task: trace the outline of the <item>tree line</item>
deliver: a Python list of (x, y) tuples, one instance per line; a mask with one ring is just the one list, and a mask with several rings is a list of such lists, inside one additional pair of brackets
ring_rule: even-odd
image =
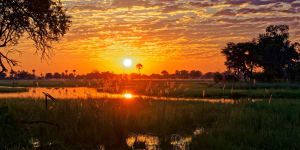
[(123, 74), (116, 74), (112, 72), (105, 72), (93, 71), (89, 73), (85, 74), (78, 74), (76, 70), (75, 69), (70, 72), (66, 69), (65, 71), (60, 73), (58, 72), (51, 73), (49, 72), (44, 74), (42, 73), (38, 75), (36, 74), (36, 70), (34, 69), (30, 72), (24, 70), (18, 71), (10, 71), (9, 74), (8, 74), (4, 72), (0, 73), (0, 79), (5, 80), (5, 79), (16, 80), (33, 80), (33, 79), (37, 80), (58, 79), (213, 79), (213, 77), (219, 72), (212, 72), (202, 73), (201, 71), (197, 70), (187, 71), (189, 70), (177, 70), (173, 73), (169, 73), (168, 71), (164, 70), (159, 74), (155, 74), (147, 75), (139, 73)]

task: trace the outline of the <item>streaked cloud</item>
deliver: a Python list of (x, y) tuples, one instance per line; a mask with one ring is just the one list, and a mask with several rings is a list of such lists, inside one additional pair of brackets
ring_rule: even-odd
[[(96, 60), (103, 61), (116, 57), (128, 55), (135, 57), (141, 57), (146, 60), (153, 60), (165, 62), (171, 59), (196, 61), (197, 60), (205, 60), (213, 58), (223, 58), (220, 54), (220, 50), (228, 42), (248, 41), (265, 31), (264, 30), (268, 24), (286, 24), (290, 25), (291, 41), (300, 41), (300, 0), (203, 0), (61, 0), (72, 17), (73, 24), (71, 29), (62, 42), (61, 42), (54, 47), (67, 55), (82, 56), (82, 59)], [(218, 65), (223, 66), (221, 60)]]

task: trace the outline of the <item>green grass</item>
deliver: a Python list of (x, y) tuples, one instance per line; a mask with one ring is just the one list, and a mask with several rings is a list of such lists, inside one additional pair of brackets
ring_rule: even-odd
[[(283, 99), (278, 100), (255, 102), (256, 103), (241, 100), (234, 104), (178, 101), (157, 101), (136, 99), (128, 100), (119, 99), (111, 100), (107, 99), (79, 100), (60, 100), (55, 103), (49, 101), (49, 110), (45, 110), (44, 102), (35, 99), (0, 99), (0, 145), (2, 150), (5, 145), (9, 148), (16, 147), (29, 147), (28, 142), (32, 137), (40, 140), (42, 148), (59, 149), (94, 149), (101, 145), (110, 150), (124, 149), (128, 149), (125, 140), (131, 133), (142, 134), (150, 134), (160, 137), (160, 146), (166, 149), (172, 149), (172, 145), (168, 144), (169, 139), (172, 134), (187, 135), (191, 135), (196, 128), (204, 128), (205, 133), (192, 137), (191, 149), (289, 149), (299, 149), (300, 131), (300, 101)], [(33, 123), (33, 121), (44, 121), (47, 123)], [(52, 141), (52, 145), (49, 147), (48, 143)]]
[(216, 84), (211, 81), (162, 81), (156, 80), (158, 81), (130, 81), (123, 83), (118, 83), (118, 85), (111, 84), (106, 87), (109, 87), (109, 92), (115, 93), (117, 91), (114, 89), (119, 89), (118, 93), (124, 93), (124, 91), (128, 91), (140, 95), (160, 96), (175, 97), (210, 98), (230, 98), (234, 99), (245, 98), (257, 98), (261, 99), (266, 98), (266, 99), (273, 98), (291, 98), (296, 99), (300, 98), (300, 89), (297, 88), (300, 84), (276, 83), (259, 83), (254, 86), (248, 83), (238, 83), (234, 84), (228, 83), (224, 85), (222, 84)]
[(26, 88), (18, 88), (4, 87), (0, 87), (0, 93), (13, 93), (24, 92), (28, 92), (28, 89)]
[[(66, 80), (52, 79), (54, 80), (0, 80), (0, 86), (27, 87), (37, 87), (35, 86), (44, 87), (73, 87), (102, 86), (105, 84), (117, 84), (120, 86), (125, 86), (134, 88), (138, 88), (142, 87), (145, 88), (149, 84), (157, 86), (164, 86), (168, 83), (172, 83), (175, 86), (179, 86), (198, 89), (199, 88), (224, 88), (224, 83), (217, 84), (211, 80), (125, 80), (123, 81), (117, 80)], [(279, 83), (256, 83), (255, 85), (251, 83), (241, 82), (237, 83), (225, 83), (225, 89), (232, 89), (230, 88), (239, 89), (247, 89), (245, 90), (252, 89), (291, 89), (293, 90), (300, 89), (300, 83), (289, 83), (283, 82)]]
[[(284, 82), (280, 83), (258, 83), (254, 84), (242, 82), (237, 82), (239, 83), (225, 83), (225, 88), (228, 89), (234, 88), (235, 89), (242, 89), (246, 90), (253, 89), (280, 89), (295, 90), (299, 90), (300, 88), (300, 84), (298, 83), (288, 83)], [(220, 83), (219, 84), (215, 84), (214, 87), (219, 88), (223, 88), (224, 86), (224, 84)]]
[(231, 111), (225, 119), (229, 119), (223, 124), (215, 124), (215, 126), (207, 131), (207, 133), (194, 137), (191, 145), (192, 149), (238, 149), (242, 150), (259, 149), (271, 150), (292, 149), (299, 149), (300, 145), (298, 141), (300, 137), (300, 127), (298, 127), (300, 121), (299, 108), (298, 104), (283, 101), (281, 102), (275, 102), (270, 104), (262, 103), (254, 103), (248, 104), (242, 109), (235, 111)]
[(253, 84), (247, 83), (230, 83), (220, 84), (215, 84), (214, 82), (207, 80), (183, 80), (169, 81), (159, 80), (149, 81), (137, 80), (135, 81), (119, 82), (112, 84), (107, 84), (108, 90), (113, 90), (112, 93), (116, 92), (116, 86), (121, 90), (117, 91), (118, 92), (123, 93), (124, 91), (128, 91), (137, 94), (155, 96), (180, 97), (186, 97), (209, 98), (231, 98), (235, 99), (242, 98), (273, 98), (292, 98), (296, 99), (300, 98), (300, 84), (292, 83), (258, 83), (254, 86)]
[[(217, 84), (208, 80), (179, 80), (173, 81), (155, 80), (114, 81), (92, 80), (45, 80), (36, 82), (37, 81), (0, 81), (0, 86), (10, 86), (14, 88), (0, 87), (0, 93), (17, 92), (24, 92), (29, 89), (23, 87), (95, 87), (104, 92), (119, 93), (126, 91), (136, 94), (156, 96), (179, 97), (218, 98), (228, 98), (239, 99), (233, 104), (184, 101), (159, 101), (135, 99), (130, 100), (116, 99), (97, 99), (59, 100), (55, 102), (50, 102), (46, 111), (44, 101), (36, 100), (29, 98), (0, 99), (0, 149), (20, 149), (24, 148), (33, 149), (29, 141), (35, 139), (40, 139), (40, 149), (95, 149), (103, 144), (107, 150), (129, 149), (126, 144), (126, 138), (133, 133), (138, 134), (148, 134), (160, 137), (161, 149), (173, 149), (170, 140), (171, 135), (178, 134), (184, 136), (191, 136), (196, 128), (204, 128), (205, 133), (192, 137), (191, 149), (262, 149), (299, 149), (300, 131), (300, 100), (300, 84), (292, 83), (258, 83), (254, 85), (247, 83), (235, 83)], [(257, 102), (250, 102), (244, 99), (255, 98), (264, 100)]]
[[(244, 98), (290, 98), (296, 99), (300, 98), (300, 84), (294, 83), (258, 83), (255, 85), (248, 83), (225, 83), (225, 87), (223, 83), (216, 84), (212, 81), (208, 80), (131, 80), (125, 81), (111, 80), (107, 81), (101, 80), (42, 80), (38, 81), (26, 80), (11, 81), (5, 80), (0, 81), (0, 86), (23, 87), (91, 87), (98, 88), (100, 92), (120, 93), (124, 93), (125, 91), (140, 95), (158, 96), (177, 97), (186, 97), (209, 98), (235, 98), (233, 99)], [(24, 91), (27, 89), (0, 89), (0, 92), (20, 91)]]
[(98, 86), (101, 84), (101, 80), (0, 80), (0, 86), (20, 87), (93, 87)]
[[(192, 89), (187, 91), (179, 90), (175, 92), (170, 94), (171, 96), (180, 97), (189, 97), (218, 98), (230, 98), (234, 99), (245, 98), (257, 98), (261, 99), (264, 98), (269, 99), (270, 97), (275, 98), (293, 98), (295, 99), (300, 98), (300, 90), (289, 90), (283, 89), (265, 90), (261, 89), (253, 90), (239, 90), (241, 89), (235, 90), (225, 89), (224, 91), (221, 89)], [(204, 95), (203, 97), (203, 93), (204, 91)]]

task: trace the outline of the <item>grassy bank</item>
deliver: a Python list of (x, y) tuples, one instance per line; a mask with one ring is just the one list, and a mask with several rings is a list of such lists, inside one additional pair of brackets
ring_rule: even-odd
[(0, 87), (0, 93), (13, 93), (24, 92), (28, 92), (28, 89), (26, 88), (18, 88), (4, 87)]
[(78, 80), (64, 80), (56, 79), (58, 80), (52, 79), (54, 80), (0, 80), (0, 86), (23, 87), (37, 87), (35, 86), (42, 87), (89, 87), (89, 86), (93, 87), (114, 86), (118, 85), (118, 86), (122, 87), (126, 86), (135, 89), (142, 89), (148, 86), (159, 87), (164, 87), (168, 86), (188, 88), (197, 89), (203, 88), (230, 89), (242, 89), (246, 90), (253, 89), (279, 89), (296, 90), (300, 89), (300, 83), (288, 83), (284, 82), (280, 83), (257, 83), (255, 84), (243, 82), (231, 83), (220, 83), (216, 84), (213, 80), (122, 80), (124, 81), (118, 80)]
[[(212, 81), (208, 80), (131, 80), (125, 81), (113, 80), (109, 81), (99, 80), (44, 80), (34, 81), (26, 80), (10, 81), (2, 80), (0, 82), (0, 86), (23, 87), (89, 87), (98, 88), (99, 92), (122, 93), (129, 92), (133, 94), (140, 95), (156, 96), (177, 97), (186, 97), (209, 98), (232, 98), (236, 99), (241, 98), (267, 98), (265, 99), (274, 98), (289, 98), (296, 99), (300, 98), (300, 84), (292, 83), (258, 83), (254, 85), (249, 83), (224, 83), (216, 84)], [(15, 89), (0, 89), (0, 92), (21, 91), (27, 90), (22, 88)]]
[(99, 86), (101, 82), (99, 81), (101, 80), (0, 80), (0, 86), (19, 87), (92, 87)]
[(201, 81), (193, 80), (162, 81), (161, 80), (151, 81), (138, 81), (130, 81), (104, 84), (104, 91), (115, 93), (123, 93), (126, 91), (139, 95), (161, 96), (172, 97), (212, 98), (231, 98), (235, 99), (244, 98), (258, 98), (262, 99), (277, 98), (291, 98), (296, 99), (300, 98), (300, 84), (288, 83), (258, 83), (255, 85), (248, 83), (235, 83), (215, 84), (214, 82), (206, 80)]
[(273, 100), (271, 103), (263, 101), (254, 103), (245, 101), (239, 101), (235, 104), (230, 104), (199, 102), (167, 101), (133, 100), (106, 100), (102, 99), (94, 100), (61, 100), (55, 103), (49, 102), (49, 110), (45, 110), (44, 101), (35, 101), (31, 99), (1, 99), (0, 102), (0, 145), (9, 147), (30, 147), (29, 141), (32, 139), (39, 139), (41, 148), (58, 149), (94, 149), (102, 145), (107, 149), (129, 149), (126, 145), (126, 137), (133, 133), (140, 134), (148, 134), (158, 136), (160, 140), (160, 146), (164, 149), (172, 149), (170, 142), (170, 137), (172, 134), (187, 135), (191, 135), (196, 128), (203, 128), (204, 132), (196, 136), (192, 137), (191, 149), (282, 149), (298, 149), (300, 137), (300, 103), (296, 100)]
[(261, 99), (280, 98), (289, 98), (296, 99), (300, 98), (300, 90), (292, 90), (280, 89), (266, 90), (262, 89), (250, 90), (239, 90), (223, 89), (225, 90), (212, 88), (204, 89), (206, 88), (202, 89), (198, 89), (182, 90), (178, 90), (175, 92), (173, 92), (169, 93), (164, 95), (166, 95), (174, 97), (188, 97), (209, 98), (230, 98), (234, 99), (245, 98), (256, 98)]

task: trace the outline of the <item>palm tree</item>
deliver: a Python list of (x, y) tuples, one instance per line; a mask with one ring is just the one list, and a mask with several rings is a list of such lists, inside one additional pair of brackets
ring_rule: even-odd
[(138, 68), (139, 74), (141, 74), (140, 71), (142, 68), (143, 70), (143, 65), (140, 63), (136, 65), (137, 70)]
[(76, 76), (76, 70), (74, 68), (73, 71), (74, 79)]
[(33, 74), (33, 78), (35, 78), (35, 74), (36, 70), (34, 68), (32, 71)]
[(68, 70), (65, 70), (65, 76), (64, 77), (65, 79), (68, 78)]

